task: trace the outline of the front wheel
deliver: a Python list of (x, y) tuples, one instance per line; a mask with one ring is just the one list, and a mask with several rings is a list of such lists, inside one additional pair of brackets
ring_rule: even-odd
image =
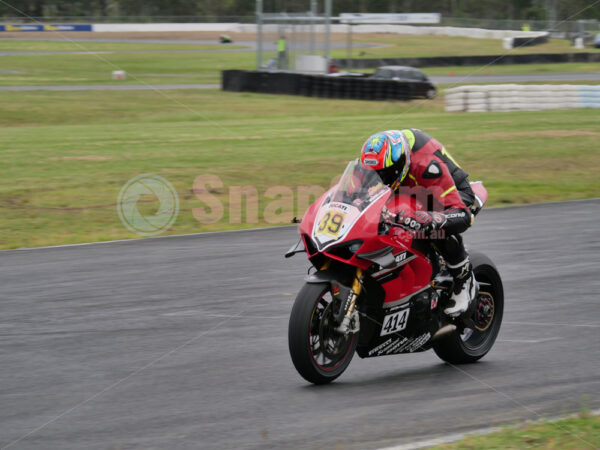
[(339, 333), (335, 330), (336, 324), (333, 319), (332, 300), (328, 284), (305, 284), (297, 296), (290, 317), (288, 333), (288, 339), (290, 354), (294, 365), (300, 375), (308, 381), (315, 384), (325, 384), (331, 382), (342, 374), (350, 363), (358, 343), (358, 333), (345, 335)]
[(479, 285), (479, 292), (477, 297), (474, 301), (472, 319), (475, 328), (465, 328), (462, 333), (455, 332), (432, 346), (434, 351), (442, 360), (454, 364), (472, 363), (486, 355), (492, 347), (499, 332), (503, 314), (504, 300), (502, 281), (492, 261), (483, 254), (473, 252), (470, 257), (475, 277)]

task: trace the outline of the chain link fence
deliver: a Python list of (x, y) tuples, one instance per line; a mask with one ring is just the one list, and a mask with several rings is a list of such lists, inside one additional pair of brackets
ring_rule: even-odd
[(293, 14), (283, 13), (268, 13), (262, 15), (262, 19), (259, 23), (257, 38), (257, 67), (260, 69), (286, 71), (294, 71), (322, 73), (326, 72), (329, 55), (330, 42), (327, 30), (327, 18), (323, 15), (300, 13)]

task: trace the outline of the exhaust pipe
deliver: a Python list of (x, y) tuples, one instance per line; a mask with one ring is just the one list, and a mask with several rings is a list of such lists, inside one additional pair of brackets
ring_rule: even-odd
[(449, 324), (439, 329), (433, 336), (431, 340), (432, 341), (433, 341), (442, 337), (443, 337), (456, 330), (457, 326), (453, 324)]

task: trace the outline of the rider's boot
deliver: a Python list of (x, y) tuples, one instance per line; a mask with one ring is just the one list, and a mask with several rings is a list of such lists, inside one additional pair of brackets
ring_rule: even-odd
[(455, 303), (444, 310), (444, 313), (453, 317), (457, 316), (467, 311), (470, 303), (477, 295), (478, 287), (477, 283), (474, 277), (471, 263), (468, 260), (455, 266), (447, 265), (448, 269), (454, 280), (454, 288), (451, 300)]

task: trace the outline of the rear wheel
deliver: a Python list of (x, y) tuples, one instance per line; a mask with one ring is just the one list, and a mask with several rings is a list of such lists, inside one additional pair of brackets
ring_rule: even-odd
[(290, 354), (294, 365), (300, 375), (308, 381), (315, 384), (325, 384), (331, 382), (342, 374), (350, 363), (358, 343), (358, 333), (345, 335), (335, 332), (336, 325), (332, 318), (332, 300), (328, 284), (306, 284), (299, 293), (295, 301), (290, 318), (288, 336)]
[(442, 360), (454, 364), (472, 363), (486, 355), (492, 347), (498, 334), (502, 321), (504, 301), (503, 290), (501, 279), (492, 261), (483, 254), (474, 252), (470, 255), (475, 277), (479, 284), (479, 292), (474, 305), (472, 317), (474, 328), (465, 328), (461, 334), (457, 331), (432, 346), (435, 352)]

